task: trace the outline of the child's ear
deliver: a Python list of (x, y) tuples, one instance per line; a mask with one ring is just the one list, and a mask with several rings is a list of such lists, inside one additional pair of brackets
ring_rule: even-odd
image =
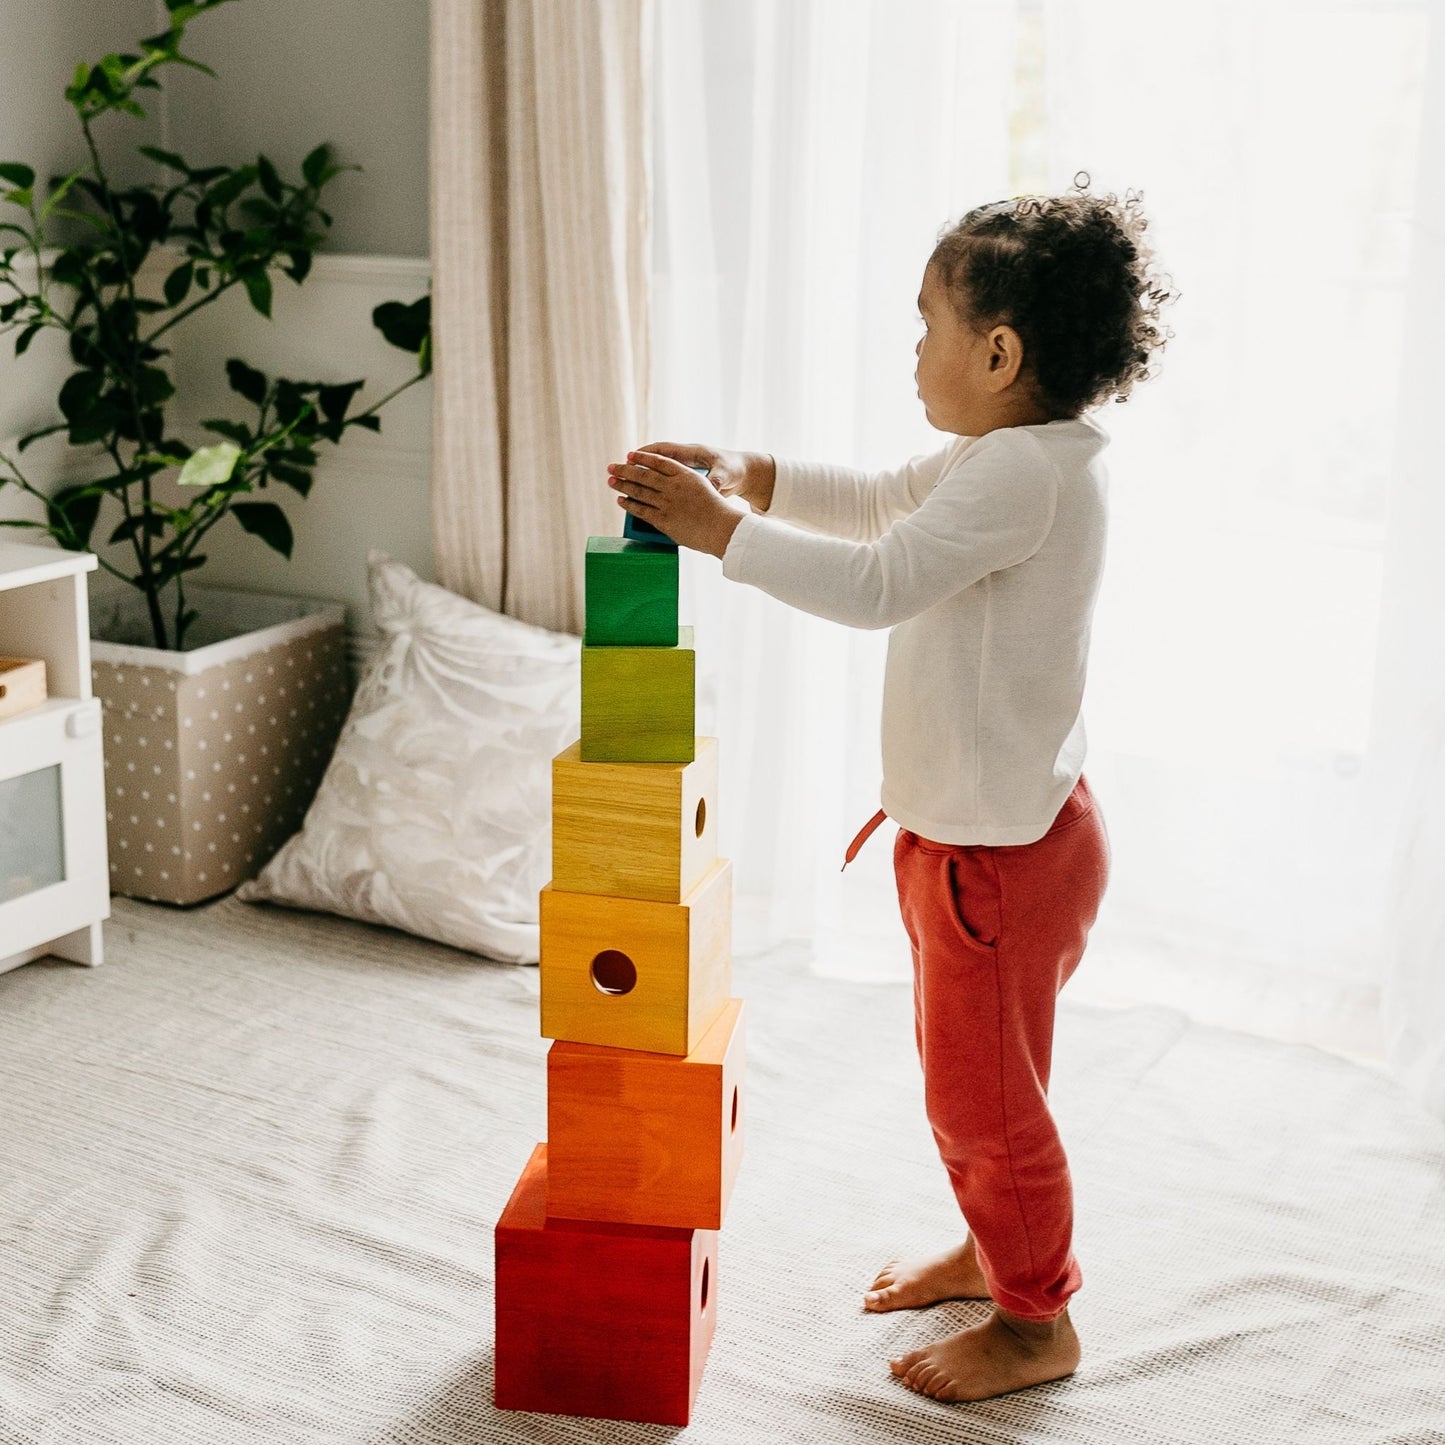
[(1023, 363), (1023, 346), (1021, 338), (1015, 329), (1009, 326), (995, 327), (990, 336), (989, 366), (990, 382), (994, 389), (1000, 390), (1012, 383), (1021, 372)]

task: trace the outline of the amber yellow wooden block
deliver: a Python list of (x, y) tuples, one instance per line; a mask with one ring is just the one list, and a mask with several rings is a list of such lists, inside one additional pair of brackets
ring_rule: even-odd
[(581, 661), (581, 760), (588, 762), (684, 762), (693, 760), (695, 739), (695, 656), (692, 627), (680, 627), (677, 646), (583, 646)]
[(685, 1058), (566, 1042), (554, 1042), (548, 1054), (548, 1216), (666, 1227), (720, 1229), (743, 1149), (744, 1004), (733, 998), (691, 1052)]
[(692, 763), (582, 763), (578, 742), (552, 760), (552, 885), (553, 889), (678, 903), (716, 859), (717, 741), (699, 736)]
[(727, 1003), (731, 978), (731, 863), (719, 859), (679, 904), (559, 891), (549, 884), (540, 893), (541, 1033), (548, 1038), (683, 1056), (691, 1051)]

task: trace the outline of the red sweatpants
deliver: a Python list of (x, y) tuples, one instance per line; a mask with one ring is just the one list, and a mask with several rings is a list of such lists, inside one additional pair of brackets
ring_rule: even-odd
[(1082, 1280), (1071, 1246), (1073, 1208), (1070, 1169), (1047, 1101), (1056, 997), (1078, 964), (1107, 884), (1110, 854), (1104, 823), (1082, 775), (1045, 837), (1019, 846), (945, 845), (901, 829), (895, 842), (895, 869), (902, 917), (912, 945), (917, 1041), (923, 1068), (927, 1114), (957, 1199), (975, 1240), (978, 1259), (993, 1298), (1010, 1315), (1044, 1321), (1060, 1314)]

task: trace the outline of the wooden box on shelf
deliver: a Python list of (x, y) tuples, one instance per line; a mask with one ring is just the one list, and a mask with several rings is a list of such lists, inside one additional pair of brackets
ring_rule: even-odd
[(47, 696), (45, 663), (42, 658), (0, 657), (0, 719), (16, 715), (44, 703)]

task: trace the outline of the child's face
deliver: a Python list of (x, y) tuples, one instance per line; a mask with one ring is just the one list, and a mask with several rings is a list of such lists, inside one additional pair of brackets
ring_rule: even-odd
[[(981, 334), (967, 325), (959, 315), (935, 264), (927, 266), (918, 303), (925, 329), (916, 347), (916, 381), (929, 423), (941, 431), (968, 436), (981, 435), (998, 426), (1020, 424), (1023, 387), (1014, 387), (1022, 362), (1022, 343), (1012, 327), (996, 326)], [(1035, 409), (1029, 406), (1029, 421)]]

